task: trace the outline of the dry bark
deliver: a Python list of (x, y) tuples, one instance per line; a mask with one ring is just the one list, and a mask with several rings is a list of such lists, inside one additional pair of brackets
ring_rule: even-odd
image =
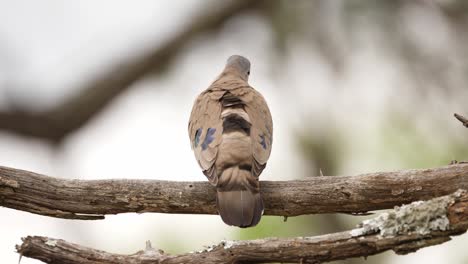
[[(133, 212), (141, 213), (146, 212), (195, 214), (216, 214), (215, 201), (215, 189), (207, 182), (181, 182), (154, 180), (75, 180), (56, 178), (16, 169), (0, 166), (0, 206), (48, 216), (72, 219), (103, 219), (105, 214), (115, 214)], [(373, 210), (385, 209), (419, 200), (425, 200), (452, 193), (458, 189), (468, 189), (468, 164), (463, 163), (438, 168), (407, 170), (371, 173), (354, 176), (333, 176), (311, 177), (305, 180), (283, 181), (261, 181), (261, 189), (265, 205), (265, 215), (292, 216), (321, 213), (361, 213)]]
[(454, 115), (456, 119), (460, 121), (463, 125), (463, 126), (468, 127), (468, 119), (465, 117), (456, 113)]
[(66, 136), (80, 128), (103, 109), (116, 97), (141, 78), (150, 73), (155, 75), (164, 73), (170, 64), (189, 42), (202, 34), (222, 28), (225, 22), (234, 16), (244, 11), (249, 10), (259, 5), (263, 1), (243, 0), (226, 1), (198, 16), (183, 30), (160, 46), (155, 47), (144, 54), (116, 64), (113, 68), (94, 79), (84, 86), (79, 93), (51, 110), (37, 113), (19, 109), (0, 113), (0, 129), (26, 136), (40, 138), (55, 142), (63, 140)]
[[(349, 231), (313, 237), (285, 238), (287, 239), (272, 238), (242, 241), (225, 241), (201, 251), (177, 255), (166, 254), (160, 250), (156, 250), (147, 245), (146, 250), (130, 255), (113, 254), (85, 247), (62, 240), (36, 236), (23, 238), (23, 244), (17, 246), (18, 252), (24, 256), (34, 258), (49, 263), (64, 263), (68, 264), (81, 263), (214, 263), (261, 263), (270, 262), (293, 263), (318, 263), (357, 257), (364, 257), (380, 253), (387, 250), (393, 250), (398, 254), (406, 254), (428, 246), (439, 244), (450, 240), (450, 236), (464, 233), (468, 227), (468, 196), (466, 191), (458, 191), (454, 194), (438, 198), (422, 203), (415, 203), (383, 214), (369, 221), (365, 222), (358, 228)], [(416, 219), (420, 217), (408, 217), (416, 214), (426, 219), (428, 224), (425, 229), (407, 229), (408, 225), (413, 228), (415, 224), (424, 224)], [(385, 235), (389, 227), (393, 228), (397, 227), (396, 231), (390, 235)], [(387, 214), (394, 214), (398, 221)], [(430, 210), (437, 206), (440, 210)], [(371, 229), (365, 228), (372, 225)]]

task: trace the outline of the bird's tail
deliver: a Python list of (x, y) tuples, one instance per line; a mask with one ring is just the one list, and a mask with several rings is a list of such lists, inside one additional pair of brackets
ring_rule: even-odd
[(257, 178), (253, 176), (249, 169), (240, 169), (239, 166), (234, 166), (224, 170), (219, 179), (217, 189), (217, 209), (222, 219), (226, 224), (245, 228), (257, 225), (263, 213), (264, 205), (259, 190), (259, 183)]

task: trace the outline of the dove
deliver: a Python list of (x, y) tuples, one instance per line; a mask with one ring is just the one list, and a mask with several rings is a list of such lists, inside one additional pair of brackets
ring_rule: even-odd
[(250, 63), (247, 58), (237, 55), (233, 55), (228, 58), (225, 68), (213, 83), (196, 98), (192, 110), (188, 126), (188, 131), (192, 148), (196, 158), (204, 174), (212, 185), (216, 186), (216, 201), (218, 213), (226, 224), (243, 228), (257, 225), (263, 213), (264, 206), (260, 191), (259, 177), (266, 166), (272, 147), (273, 125), (269, 108), (263, 96), (249, 85)]

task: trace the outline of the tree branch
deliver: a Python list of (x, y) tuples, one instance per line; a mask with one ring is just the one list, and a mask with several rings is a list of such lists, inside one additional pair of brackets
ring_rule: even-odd
[(113, 254), (88, 248), (62, 240), (36, 236), (24, 238), (22, 245), (17, 245), (17, 251), (24, 256), (34, 258), (49, 263), (138, 263), (235, 263), (277, 262), (286, 263), (318, 263), (377, 254), (387, 250), (393, 250), (398, 254), (405, 254), (416, 251), (421, 248), (446, 242), (450, 240), (450, 236), (464, 233), (468, 227), (468, 194), (461, 190), (447, 196), (436, 198), (426, 202), (418, 202), (384, 213), (373, 219), (364, 221), (358, 228), (349, 231), (313, 237), (286, 238), (288, 239), (272, 238), (242, 241), (224, 241), (202, 251), (177, 255), (166, 254), (160, 250), (156, 250), (147, 245), (147, 249), (132, 255), (125, 255)]
[(6, 112), (0, 112), (0, 129), (27, 136), (41, 138), (55, 142), (59, 142), (72, 132), (80, 128), (110, 103), (116, 97), (138, 80), (149, 73), (156, 74), (162, 74), (168, 66), (184, 47), (190, 41), (201, 34), (221, 28), (227, 20), (239, 13), (253, 8), (262, 1), (244, 0), (228, 1), (212, 9), (212, 11), (201, 15), (194, 19), (187, 28), (162, 45), (154, 48), (141, 56), (117, 64), (111, 69), (82, 87), (81, 92), (50, 111), (38, 113), (21, 110)]
[[(215, 206), (215, 188), (207, 182), (177, 182), (154, 180), (73, 180), (50, 177), (26, 171), (0, 166), (0, 206), (48, 216), (72, 219), (103, 219), (105, 214), (115, 214), (131, 212), (141, 213), (146, 212), (195, 214), (217, 214)], [(468, 190), (468, 164), (457, 164), (439, 168), (372, 173), (355, 176), (335, 176), (311, 177), (305, 180), (285, 181), (261, 181), (261, 191), (264, 199), (266, 215), (291, 216), (320, 213), (360, 213), (374, 210), (385, 209), (419, 200), (425, 200), (452, 193), (460, 188)]]
[(464, 126), (468, 128), (468, 119), (463, 116), (456, 113), (454, 113), (455, 118), (460, 121), (463, 125)]

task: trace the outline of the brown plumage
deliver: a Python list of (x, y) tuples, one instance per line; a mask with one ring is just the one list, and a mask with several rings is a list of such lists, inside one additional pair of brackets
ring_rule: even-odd
[(260, 188), (258, 178), (265, 167), (271, 151), (273, 126), (271, 115), (263, 96), (248, 84), (248, 79), (250, 72), (250, 62), (242, 56), (234, 55), (228, 59), (225, 69), (209, 88), (202, 92), (195, 101), (191, 114), (188, 128), (191, 144), (197, 160), (207, 178), (217, 189), (217, 209), (225, 224), (243, 227), (255, 226), (260, 220), (264, 208), (262, 199), (259, 192)]

